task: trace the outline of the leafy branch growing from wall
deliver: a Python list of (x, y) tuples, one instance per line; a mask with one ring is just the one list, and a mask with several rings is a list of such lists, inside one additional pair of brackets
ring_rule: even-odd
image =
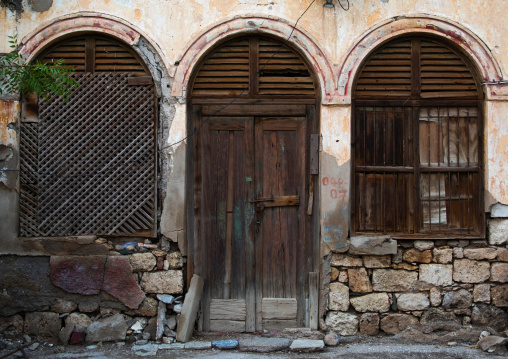
[(9, 41), (12, 51), (0, 57), (0, 94), (5, 93), (22, 93), (26, 95), (34, 93), (38, 95), (41, 99), (46, 99), (53, 95), (56, 95), (67, 99), (72, 89), (77, 87), (79, 84), (72, 76), (75, 70), (67, 66), (66, 67), (63, 58), (51, 64), (36, 61), (33, 63), (28, 63), (19, 52), (17, 39), (17, 35), (9, 36)]

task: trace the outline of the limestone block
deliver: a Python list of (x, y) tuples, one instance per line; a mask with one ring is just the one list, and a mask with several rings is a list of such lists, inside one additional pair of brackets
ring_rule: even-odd
[(415, 248), (420, 251), (425, 251), (434, 248), (434, 241), (426, 240), (415, 240), (414, 244), (414, 248)]
[(117, 314), (112, 316), (97, 320), (88, 326), (86, 340), (88, 342), (99, 342), (118, 341), (125, 340), (126, 334), (128, 327), (127, 323), (122, 314)]
[(410, 291), (417, 286), (418, 274), (417, 272), (401, 270), (383, 269), (374, 269), (372, 279), (373, 290), (376, 291), (385, 292), (383, 291), (389, 292)]
[(390, 298), (387, 293), (373, 293), (357, 297), (353, 297), (349, 300), (356, 311), (364, 313), (365, 312), (387, 312), (390, 308)]
[(423, 310), (429, 307), (430, 303), (428, 295), (424, 293), (404, 293), (397, 296), (397, 306), (399, 310), (404, 311), (416, 311)]
[(453, 248), (453, 257), (456, 259), (460, 259), (464, 258), (464, 248), (460, 247), (457, 247)]
[(92, 324), (92, 321), (89, 316), (83, 313), (78, 313), (76, 312), (71, 314), (65, 318), (65, 323), (67, 327), (67, 325), (71, 325), (74, 327), (79, 331), (85, 331), (88, 326)]
[(430, 289), (430, 293), (429, 297), (431, 305), (434, 307), (441, 305), (442, 300), (442, 296), (441, 291), (437, 288), (433, 287)]
[(508, 282), (508, 263), (492, 263), (491, 268), (491, 274), (490, 279), (491, 281), (504, 283)]
[(331, 272), (330, 277), (331, 275), (331, 280), (332, 282), (337, 280), (339, 276), (339, 270), (337, 268), (333, 267), (331, 267)]
[(392, 239), (388, 236), (357, 236), (355, 237), (351, 237), (350, 242), (351, 240), (349, 253), (359, 255), (378, 255), (397, 254), (397, 240)]
[(451, 263), (453, 258), (453, 250), (450, 248), (434, 248), (433, 251), (433, 261), (439, 263), (445, 264), (447, 263)]
[(348, 269), (349, 287), (352, 292), (359, 293), (365, 293), (372, 292), (372, 286), (369, 277), (365, 268), (357, 268), (353, 269)]
[(496, 286), (491, 289), (491, 294), (492, 304), (498, 307), (508, 307), (508, 285), (499, 285), (501, 286)]
[(349, 288), (341, 283), (330, 283), (329, 302), (329, 310), (347, 311), (349, 308)]
[(491, 299), (490, 291), (491, 287), (490, 284), (478, 284), (474, 286), (473, 295), (474, 302), (478, 302), (485, 303), (489, 304)]
[(292, 342), (290, 346), (290, 351), (297, 352), (302, 352), (306, 353), (320, 351), (324, 350), (325, 346), (325, 344), (323, 340), (298, 339)]
[(491, 209), (491, 218), (508, 218), (508, 206), (500, 203), (497, 203), (493, 205)]
[(380, 327), (385, 333), (393, 335), (397, 334), (406, 329), (410, 326), (418, 323), (418, 319), (411, 315), (405, 314), (390, 314), (380, 320)]
[(413, 263), (430, 263), (432, 260), (432, 251), (428, 250), (421, 252), (418, 250), (413, 248), (406, 251), (403, 256), (403, 260), (406, 262)]
[(129, 257), (133, 272), (147, 272), (153, 270), (156, 264), (156, 260), (155, 256), (151, 253), (136, 253), (129, 256)]
[(239, 347), (240, 351), (254, 352), (261, 353), (267, 353), (276, 351), (285, 350), (289, 347), (291, 341), (286, 338), (272, 338), (257, 337), (253, 338), (239, 339)]
[(332, 255), (331, 264), (332, 266), (341, 267), (361, 267), (363, 266), (363, 262), (361, 258), (349, 256), (350, 255), (340, 254), (335, 253)]
[(141, 286), (145, 292), (150, 293), (183, 294), (183, 275), (181, 270), (167, 270), (169, 271), (151, 272), (143, 274), (141, 281)]
[(440, 264), (421, 264), (420, 267), (420, 281), (428, 283), (437, 286), (451, 285), (453, 281), (452, 279), (453, 267), (452, 265)]
[(360, 321), (360, 334), (369, 335), (373, 336), (377, 335), (379, 331), (380, 317), (378, 313), (365, 313), (361, 316)]
[(490, 276), (490, 263), (483, 261), (477, 261), (466, 259), (458, 259), (460, 260), (455, 260), (453, 270), (453, 280), (460, 282), (467, 283), (480, 283), (486, 281)]
[(47, 312), (29, 312), (25, 314), (24, 329), (24, 333), (28, 335), (33, 335), (43, 337), (55, 337), (59, 332), (61, 328), (61, 321), (59, 316), (57, 313)]
[(363, 256), (363, 263), (366, 268), (386, 268), (390, 267), (391, 263), (391, 256), (389, 255), (384, 255), (382, 256)]
[(498, 261), (507, 262), (508, 262), (508, 249), (506, 248), (498, 248), (497, 251), (497, 257)]
[(182, 268), (183, 264), (182, 256), (181, 252), (172, 252), (167, 256), (170, 268), (173, 269), (177, 269)]
[(503, 245), (508, 244), (508, 219), (491, 219), (488, 224), (489, 240), (489, 244), (494, 245)]
[(466, 309), (471, 307), (473, 301), (473, 297), (471, 293), (465, 289), (461, 289), (457, 291), (450, 291), (444, 294), (442, 304), (443, 309)]
[(358, 326), (359, 322), (357, 316), (354, 314), (343, 312), (329, 311), (326, 316), (325, 323), (329, 329), (341, 335), (345, 336), (349, 336), (356, 335), (358, 331)]
[(339, 274), (338, 278), (339, 282), (346, 283), (348, 283), (348, 275), (347, 271), (343, 270), (344, 271), (340, 271)]
[(495, 248), (467, 248), (465, 249), (464, 250), (464, 257), (474, 260), (491, 260), (496, 258), (497, 256), (497, 249)]

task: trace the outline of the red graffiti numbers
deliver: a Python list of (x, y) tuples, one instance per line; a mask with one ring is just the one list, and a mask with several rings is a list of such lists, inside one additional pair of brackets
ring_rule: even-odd
[(337, 187), (337, 189), (334, 189), (336, 188), (330, 190), (330, 196), (332, 199), (336, 199), (345, 200), (347, 196), (347, 192), (349, 192), (345, 189), (342, 189), (343, 187), (348, 185), (348, 183), (344, 181), (345, 180), (341, 178), (327, 177), (323, 177), (322, 180), (322, 185), (325, 186), (330, 186)]

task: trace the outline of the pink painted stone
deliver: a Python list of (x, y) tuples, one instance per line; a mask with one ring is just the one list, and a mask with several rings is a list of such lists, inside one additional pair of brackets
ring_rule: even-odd
[(132, 309), (137, 309), (146, 296), (138, 284), (133, 277), (132, 268), (129, 259), (126, 257), (109, 257), (106, 263), (104, 278), (102, 289), (119, 300), (128, 307)]
[(99, 294), (102, 285), (103, 279), (105, 261), (105, 257), (93, 256), (82, 257), (78, 256), (70, 256), (66, 257), (54, 256), (50, 260), (50, 279), (52, 284), (70, 293), (76, 293), (84, 295), (90, 295)]

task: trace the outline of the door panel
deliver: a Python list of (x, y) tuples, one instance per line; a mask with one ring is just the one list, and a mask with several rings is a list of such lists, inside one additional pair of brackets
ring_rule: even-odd
[(305, 302), (308, 296), (308, 272), (312, 248), (310, 235), (306, 235), (306, 224), (311, 216), (306, 216), (307, 200), (307, 130), (305, 117), (228, 117), (214, 117), (202, 124), (199, 132), (198, 163), (195, 189), (202, 189), (197, 202), (199, 218), (194, 222), (200, 227), (197, 245), (201, 247), (202, 264), (200, 271), (205, 283), (202, 301), (203, 329), (215, 331), (249, 331), (305, 326)]

